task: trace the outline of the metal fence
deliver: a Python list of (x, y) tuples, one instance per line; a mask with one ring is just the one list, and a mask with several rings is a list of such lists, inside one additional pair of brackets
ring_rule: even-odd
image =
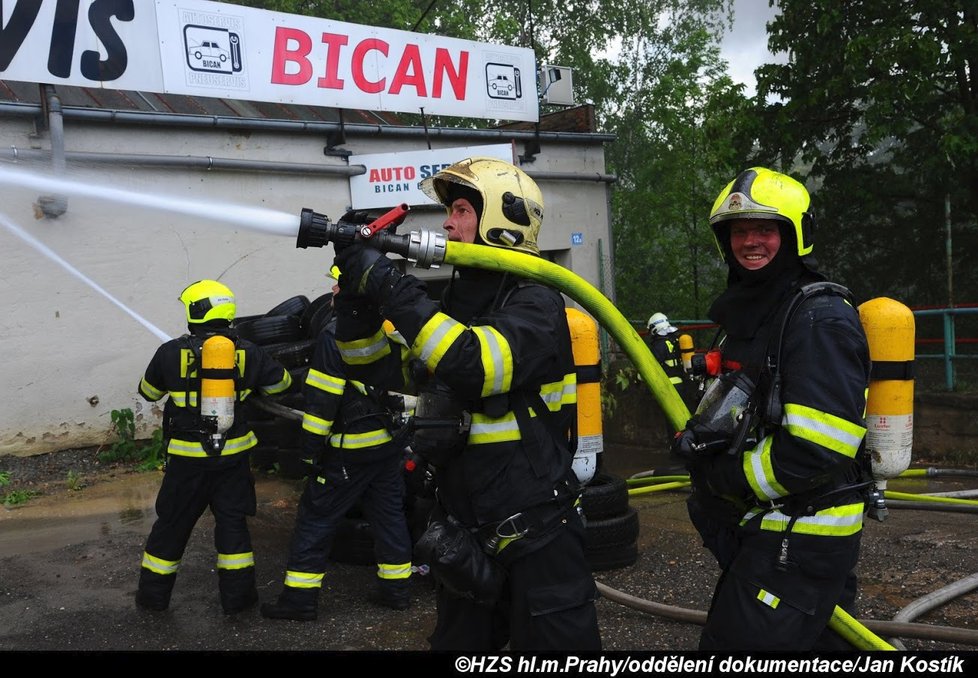
[[(951, 308), (928, 308), (912, 309), (915, 323), (915, 385), (918, 390), (927, 391), (971, 392), (978, 391), (978, 305), (970, 304)], [(706, 351), (716, 338), (718, 326), (709, 320), (689, 320), (681, 319), (671, 321), (681, 332), (690, 334), (698, 351)], [(646, 330), (643, 321), (630, 321), (644, 337)]]

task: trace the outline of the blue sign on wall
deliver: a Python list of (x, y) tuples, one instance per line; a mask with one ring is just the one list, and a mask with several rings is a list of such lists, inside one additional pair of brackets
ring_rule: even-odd
[(584, 241), (583, 234), (584, 233), (576, 232), (571, 234), (571, 244), (576, 246), (577, 245), (582, 245)]

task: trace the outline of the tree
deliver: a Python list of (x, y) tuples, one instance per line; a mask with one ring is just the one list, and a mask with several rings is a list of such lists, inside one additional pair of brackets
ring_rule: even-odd
[[(978, 269), (971, 264), (971, 253), (978, 250), (978, 13), (978, 6), (970, 0), (918, 0), (896, 3), (885, 0), (778, 0), (781, 11), (769, 27), (769, 48), (789, 53), (788, 64), (763, 66), (758, 72), (758, 101), (768, 134), (759, 139), (758, 159), (789, 169), (803, 168), (799, 173), (815, 191), (812, 199), (818, 216), (817, 251), (831, 265), (829, 272), (854, 289), (860, 299), (887, 294), (911, 305), (948, 303), (944, 205), (949, 204), (955, 256), (953, 270), (956, 301), (978, 301)], [(765, 104), (767, 97), (781, 101)]]

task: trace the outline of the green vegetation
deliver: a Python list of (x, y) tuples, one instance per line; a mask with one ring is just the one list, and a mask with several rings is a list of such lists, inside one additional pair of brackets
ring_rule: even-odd
[(126, 408), (119, 410), (112, 410), (111, 415), (113, 428), (119, 439), (106, 450), (99, 453), (99, 460), (104, 463), (120, 461), (135, 462), (139, 470), (143, 471), (158, 468), (162, 463), (164, 452), (161, 429), (156, 429), (149, 441), (140, 442), (135, 439), (135, 421), (132, 409)]
[[(6, 507), (14, 506), (25, 503), (32, 497), (37, 495), (37, 492), (30, 490), (13, 490), (6, 492), (0, 492), (0, 504)], [(10, 474), (7, 472), (0, 472), (0, 490), (11, 482)]]
[(81, 474), (73, 470), (69, 470), (66, 479), (66, 486), (69, 491), (79, 491), (85, 487)]

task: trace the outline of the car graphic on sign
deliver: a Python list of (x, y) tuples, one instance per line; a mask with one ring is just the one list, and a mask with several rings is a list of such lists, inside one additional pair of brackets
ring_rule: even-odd
[(486, 68), (486, 83), (487, 93), (490, 98), (515, 100), (521, 98), (521, 88), (520, 71), (513, 64), (487, 63)]
[(184, 28), (184, 43), (188, 68), (195, 71), (229, 74), (241, 72), (242, 68), (240, 39), (237, 33), (221, 28), (188, 24)]

